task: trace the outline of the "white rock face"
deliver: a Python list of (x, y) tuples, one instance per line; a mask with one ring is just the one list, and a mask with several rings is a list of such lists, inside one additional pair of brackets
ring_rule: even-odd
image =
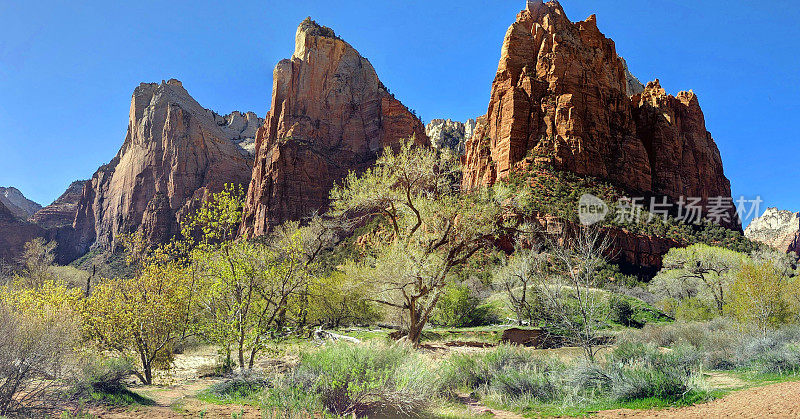
[(783, 252), (798, 252), (798, 238), (800, 238), (800, 213), (794, 213), (790, 211), (782, 210), (775, 208), (768, 208), (762, 216), (753, 220), (745, 230), (745, 236), (750, 239), (765, 244)]
[(465, 152), (465, 143), (474, 133), (477, 124), (475, 119), (470, 119), (464, 123), (447, 119), (433, 119), (426, 127), (426, 133), (430, 139), (432, 146), (436, 148), (448, 148), (454, 151), (458, 155), (463, 155)]
[(17, 217), (23, 219), (27, 219), (43, 207), (39, 204), (28, 199), (17, 189), (13, 187), (0, 187), (0, 201)]
[(235, 111), (230, 114), (223, 116), (212, 112), (215, 121), (229, 139), (239, 147), (243, 155), (253, 157), (255, 154), (255, 139), (258, 128), (264, 124), (264, 120), (260, 118), (253, 112), (242, 113), (238, 111)]
[(620, 59), (624, 65), (627, 82), (627, 94), (630, 96), (644, 92), (645, 87), (629, 70), (627, 63), (621, 56)]

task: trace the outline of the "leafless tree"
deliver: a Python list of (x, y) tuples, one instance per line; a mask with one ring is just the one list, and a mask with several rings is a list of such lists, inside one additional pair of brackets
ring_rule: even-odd
[[(610, 239), (602, 230), (590, 227), (577, 227), (574, 231), (567, 233), (555, 240), (551, 240), (550, 263), (551, 274), (545, 275), (538, 274), (532, 277), (537, 281), (541, 299), (548, 323), (565, 334), (564, 338), (572, 345), (580, 347), (588, 361), (594, 362), (598, 346), (602, 341), (598, 331), (605, 326), (608, 315), (606, 296), (597, 290), (597, 272), (605, 263), (605, 256), (611, 247)], [(544, 264), (539, 267), (544, 269)]]

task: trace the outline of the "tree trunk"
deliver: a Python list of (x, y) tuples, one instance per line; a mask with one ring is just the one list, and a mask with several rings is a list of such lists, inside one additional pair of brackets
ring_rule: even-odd
[(144, 374), (144, 383), (147, 385), (152, 385), (152, 366), (149, 362), (144, 365), (143, 364)]
[(424, 323), (420, 318), (420, 314), (415, 307), (409, 308), (409, 328), (408, 339), (412, 344), (414, 348), (419, 348), (421, 341), (422, 330)]
[(140, 354), (140, 359), (142, 363), (143, 375), (139, 374), (138, 377), (145, 385), (152, 385), (152, 362), (144, 351), (140, 351), (139, 356)]
[(240, 369), (244, 370), (245, 368), (244, 353), (244, 344), (243, 340), (240, 340), (238, 347), (238, 357), (239, 365)]

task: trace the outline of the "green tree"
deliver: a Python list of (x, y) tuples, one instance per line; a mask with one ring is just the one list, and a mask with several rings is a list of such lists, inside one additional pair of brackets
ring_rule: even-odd
[(454, 268), (464, 264), (496, 235), (501, 220), (499, 207), (485, 189), (461, 194), (457, 186), (459, 174), (457, 159), (452, 153), (440, 152), (430, 148), (414, 147), (411, 141), (406, 141), (398, 150), (386, 149), (373, 167), (361, 175), (351, 173), (340, 187), (333, 188), (331, 195), (333, 216), (366, 219), (381, 217), (385, 223), (364, 242), (372, 256), (346, 265), (347, 274), (360, 280), (375, 302), (399, 310), (408, 331), (408, 340), (417, 347), (420, 343), (421, 333), (439, 300)]
[(788, 285), (787, 278), (783, 276), (775, 264), (768, 261), (766, 262), (749, 262), (744, 264), (736, 275), (731, 287), (731, 296), (729, 304), (730, 310), (735, 317), (744, 323), (750, 323), (754, 325), (765, 334), (771, 328), (787, 323), (790, 317), (789, 303), (785, 300), (785, 291)]
[(193, 256), (196, 271), (201, 278), (204, 291), (198, 300), (204, 315), (200, 324), (201, 333), (212, 342), (218, 344), (229, 358), (231, 350), (235, 350), (240, 368), (252, 368), (257, 355), (264, 349), (269, 340), (283, 335), (287, 314), (312, 278), (305, 262), (297, 234), (282, 242), (280, 246), (272, 247), (262, 244), (240, 241), (227, 244), (224, 249), (214, 248), (196, 251)]
[(95, 287), (90, 297), (84, 300), (81, 311), (88, 336), (97, 342), (103, 349), (114, 350), (124, 354), (133, 351), (139, 356), (141, 369), (135, 373), (144, 384), (152, 384), (153, 368), (166, 367), (171, 363), (174, 345), (187, 335), (187, 326), (191, 323), (193, 283), (189, 269), (175, 261), (160, 262), (148, 261), (136, 276), (126, 279), (107, 280)]
[(700, 244), (696, 244), (685, 248), (676, 248), (670, 249), (663, 259), (663, 268), (654, 279), (650, 287), (654, 292), (665, 297), (680, 299), (701, 296), (711, 300), (719, 315), (723, 315), (725, 305), (727, 301), (727, 291), (736, 272), (748, 258), (747, 255), (727, 249)]
[(367, 323), (376, 319), (378, 314), (368, 300), (365, 289), (350, 279), (343, 272), (335, 271), (329, 274), (316, 277), (310, 285), (309, 294), (309, 320), (315, 322), (321, 326), (337, 328), (344, 325), (363, 323)]
[(280, 226), (270, 235), (259, 242), (235, 240), (241, 223), (244, 194), (241, 187), (229, 185), (222, 191), (215, 194), (192, 216), (183, 223), (183, 235), (197, 244), (191, 254), (193, 271), (201, 283), (202, 292), (197, 299), (202, 314), (196, 330), (207, 340), (218, 345), (228, 362), (235, 351), (240, 369), (252, 368), (257, 356), (271, 340), (284, 335), (289, 316), (293, 311), (303, 313), (300, 317), (305, 318), (308, 288), (314, 274), (314, 259), (327, 246), (328, 232), (314, 218), (307, 228), (293, 222)]

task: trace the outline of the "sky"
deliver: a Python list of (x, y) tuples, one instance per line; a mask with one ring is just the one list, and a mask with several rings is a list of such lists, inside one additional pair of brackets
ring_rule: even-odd
[[(372, 62), (384, 84), (406, 105), (416, 110), (425, 121), (435, 118), (465, 120), (485, 113), (505, 31), (524, 6), (524, 0), (394, 0), (370, 1), (338, 0), (184, 1), (42, 1), (0, 0), (0, 186), (16, 186), (29, 198), (46, 205), (59, 196), (73, 180), (90, 178), (96, 169), (113, 158), (124, 140), (132, 91), (139, 83), (178, 78), (200, 104), (219, 113), (253, 111), (264, 117), (271, 101), (272, 70), (277, 62), (292, 55), (296, 27), (307, 15), (330, 27)], [(573, 22), (597, 13), (599, 29), (616, 42), (618, 53), (626, 58), (632, 72), (643, 82), (658, 78), (669, 94), (691, 89), (698, 94), (709, 130), (717, 141), (735, 198), (760, 196), (767, 205), (800, 212), (800, 197), (792, 186), (800, 176), (800, 143), (794, 130), (800, 123), (800, 113), (795, 108), (800, 92), (800, 61), (797, 41), (800, 37), (800, 2), (785, 0), (759, 2), (748, 0), (704, 1), (652, 0), (563, 0), (562, 5)]]

